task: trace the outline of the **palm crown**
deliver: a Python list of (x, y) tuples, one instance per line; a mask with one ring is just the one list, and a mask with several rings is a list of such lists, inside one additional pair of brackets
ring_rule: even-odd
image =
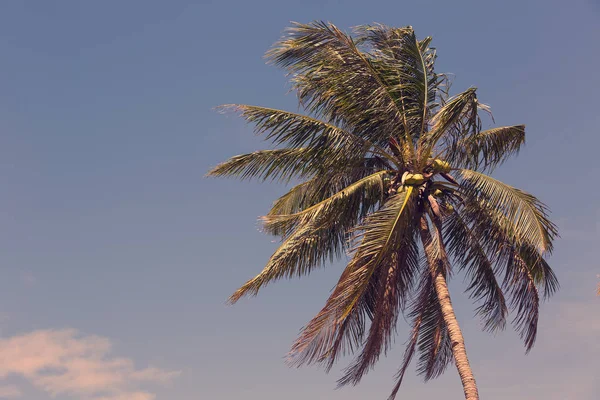
[(236, 156), (212, 169), (208, 175), (279, 180), (301, 179), (299, 183), (277, 200), (262, 221), (265, 231), (283, 240), (261, 273), (238, 289), (229, 299), (233, 304), (246, 294), (256, 294), (263, 285), (280, 278), (306, 275), (319, 266), (349, 254), (349, 261), (322, 310), (303, 329), (290, 352), (290, 364), (324, 363), (328, 369), (344, 354), (357, 354), (338, 383), (355, 385), (390, 346), (398, 317), (403, 311), (412, 321), (412, 330), (392, 398), (414, 354), (418, 355), (418, 372), (428, 379), (438, 376), (454, 357), (468, 398), (477, 398), (476, 388), (468, 389), (469, 371), (461, 335), (452, 310), (446, 282), (457, 269), (465, 272), (468, 284), (466, 289), (477, 304), (476, 313), (483, 319), (485, 330), (493, 331), (505, 327), (509, 307), (515, 311), (513, 322), (529, 350), (535, 342), (540, 300), (556, 291), (558, 283), (543, 255), (552, 251), (552, 242), (557, 233), (545, 206), (532, 195), (485, 175), (518, 151), (526, 138), (523, 124), (482, 130), (479, 112), (489, 108), (478, 101), (475, 87), (450, 98), (448, 79), (434, 70), (435, 49), (430, 47), (431, 37), (418, 41), (412, 28), (392, 28), (381, 25), (360, 26), (351, 37), (330, 24), (319, 22), (295, 25), (266, 55), (271, 62), (287, 69), (305, 115), (275, 109), (244, 105), (222, 106), (236, 110), (276, 147), (272, 149)]

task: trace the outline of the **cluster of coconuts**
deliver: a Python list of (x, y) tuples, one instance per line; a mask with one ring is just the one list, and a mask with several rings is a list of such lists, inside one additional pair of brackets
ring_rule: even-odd
[[(432, 174), (428, 174), (427, 178), (422, 174), (414, 174), (407, 171), (402, 174), (402, 185), (407, 186), (419, 186), (423, 184)], [(451, 168), (449, 162), (437, 158), (429, 161), (429, 165), (434, 172), (438, 172), (443, 174), (450, 172)], [(391, 182), (390, 177), (385, 177), (383, 182), (387, 183)], [(436, 189), (434, 195), (438, 195), (438, 196), (442, 194), (441, 190)]]
[(405, 185), (411, 185), (418, 186), (422, 184), (425, 180), (423, 174), (413, 174), (406, 171), (402, 176), (402, 184)]
[[(424, 183), (426, 179), (423, 174), (417, 173), (411, 173), (407, 171), (402, 176), (402, 185), (409, 185), (418, 186)], [(429, 164), (433, 171), (433, 172), (444, 173), (448, 173), (451, 169), (450, 164), (446, 161), (439, 159), (432, 159)]]

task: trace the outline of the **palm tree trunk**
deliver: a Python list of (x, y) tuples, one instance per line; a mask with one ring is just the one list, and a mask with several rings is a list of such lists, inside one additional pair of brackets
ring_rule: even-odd
[(441, 307), (443, 316), (447, 326), (452, 345), (452, 349), (455, 362), (463, 387), (466, 400), (479, 400), (478, 391), (473, 373), (471, 369), (467, 355), (463, 336), (453, 309), (446, 281), (442, 273), (438, 273), (435, 279), (435, 286), (437, 294)]
[(452, 349), (455, 362), (462, 384), (466, 400), (479, 400), (479, 396), (475, 379), (468, 360), (464, 339), (453, 309), (447, 284), (445, 277), (445, 269), (448, 264), (445, 249), (441, 241), (441, 224), (435, 224), (440, 221), (434, 221), (435, 232), (440, 245), (440, 249), (435, 249), (426, 217), (421, 217), (421, 227), (420, 232), (425, 252), (434, 280), (434, 284), (444, 320), (446, 324), (452, 345)]

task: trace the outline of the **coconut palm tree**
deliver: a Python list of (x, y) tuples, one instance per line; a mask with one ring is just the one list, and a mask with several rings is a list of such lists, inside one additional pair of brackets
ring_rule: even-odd
[(486, 331), (503, 329), (510, 309), (514, 310), (513, 322), (529, 351), (536, 337), (540, 301), (554, 292), (559, 284), (544, 257), (550, 251), (558, 230), (548, 217), (548, 209), (535, 197), (487, 175), (519, 150), (525, 139), (523, 124), (483, 130), (479, 113), (490, 109), (478, 101), (475, 87), (450, 97), (447, 77), (434, 71), (436, 53), (429, 37), (419, 41), (411, 27), (393, 28), (381, 25), (360, 26), (350, 36), (329, 23), (315, 22), (308, 24), (294, 24), (266, 55), (270, 62), (287, 69), (304, 114), (248, 105), (227, 105), (222, 108), (236, 110), (273, 144), (274, 148), (236, 156), (212, 169), (208, 174), (298, 183), (276, 201), (262, 221), (264, 230), (283, 240), (263, 270), (230, 296), (231, 304), (246, 295), (255, 295), (266, 284), (279, 279), (307, 275), (316, 268), (347, 255), (347, 265), (321, 311), (303, 329), (288, 355), (290, 365), (321, 363), (329, 370), (345, 353), (357, 355), (339, 379), (339, 385), (357, 384), (390, 347), (398, 316), (403, 312), (413, 326), (390, 400), (394, 398), (410, 361), (417, 355), (417, 370), (426, 380), (439, 376), (453, 359), (457, 367), (467, 400), (480, 398), (446, 282), (458, 272), (466, 274), (467, 288)]

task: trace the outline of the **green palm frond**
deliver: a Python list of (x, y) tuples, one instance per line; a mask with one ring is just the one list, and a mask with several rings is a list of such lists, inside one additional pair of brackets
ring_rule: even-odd
[[(488, 203), (480, 202), (476, 204), (471, 203), (460, 210), (461, 215), (470, 227), (474, 236), (478, 238), (481, 245), (491, 261), (495, 264), (494, 273), (499, 274), (504, 273), (504, 279), (502, 283), (502, 292), (509, 297), (509, 308), (516, 313), (513, 324), (524, 340), (528, 352), (531, 348), (535, 340), (540, 301), (539, 288), (543, 291), (544, 298), (551, 296), (559, 287), (558, 280), (548, 264), (537, 249), (530, 244), (519, 242), (512, 228), (513, 224)], [(487, 317), (491, 319), (495, 313), (491, 312)]]
[(390, 165), (385, 160), (378, 157), (373, 157), (362, 160), (360, 165), (350, 165), (340, 171), (324, 174), (318, 174), (310, 179), (295, 186), (275, 201), (267, 215), (294, 214), (312, 206), (341, 191), (346, 187), (359, 180), (380, 171), (390, 169)]
[(477, 101), (476, 92), (476, 88), (470, 88), (463, 92), (450, 98), (437, 112), (430, 120), (431, 127), (429, 133), (421, 137), (419, 141), (419, 146), (421, 154), (421, 163), (429, 157), (432, 151), (440, 139), (446, 136), (455, 137), (459, 137), (476, 134), (480, 128), (480, 122), (477, 111), (479, 105)]
[(318, 175), (293, 187), (286, 193), (277, 199), (272, 205), (267, 215), (294, 214), (319, 202), (339, 191), (341, 188), (332, 189), (330, 183), (331, 177)]
[(533, 196), (529, 194), (476, 171), (464, 169), (460, 171), (461, 177), (460, 190), (465, 196), (465, 202), (477, 202), (482, 200), (489, 203), (490, 209), (496, 209), (499, 218), (505, 216), (518, 244), (530, 244), (543, 253), (552, 251), (552, 241), (557, 233), (556, 227), (549, 219), (546, 206)]
[(342, 124), (377, 144), (385, 143), (390, 135), (402, 121), (398, 101), (373, 65), (369, 56), (360, 50), (352, 37), (344, 33), (332, 24), (321, 22), (315, 22), (307, 24), (295, 24), (287, 33), (267, 54), (267, 58), (272, 62), (287, 69), (293, 77), (292, 82), (301, 103), (310, 113), (323, 117), (325, 120)]
[(525, 142), (525, 125), (499, 127), (479, 132), (473, 135), (463, 137), (457, 141), (454, 145), (447, 148), (447, 153), (444, 157), (451, 165), (463, 167), (468, 169), (485, 170), (491, 170), (502, 163), (511, 156), (517, 154), (522, 146)]
[(337, 224), (349, 224), (353, 226), (363, 217), (377, 206), (383, 200), (385, 186), (384, 177), (389, 175), (389, 171), (379, 171), (347, 186), (340, 191), (314, 205), (293, 214), (269, 214), (261, 218), (264, 230), (271, 234), (285, 236), (297, 227), (310, 222), (318, 227), (323, 226), (331, 228)]
[(444, 80), (434, 73), (435, 50), (428, 48), (432, 38), (426, 38), (420, 41), (416, 38), (414, 31), (411, 27), (401, 28), (391, 28), (384, 25), (367, 25), (356, 28), (357, 39), (371, 48), (370, 54), (374, 57), (372, 63), (380, 76), (389, 86), (392, 94), (401, 108), (403, 124), (403, 135), (410, 144), (426, 131), (428, 118), (433, 108), (437, 106), (438, 86)]
[(248, 122), (254, 124), (256, 134), (266, 134), (265, 139), (277, 145), (283, 145), (290, 148), (306, 147), (316, 149), (325, 147), (332, 152), (337, 152), (342, 158), (351, 159), (362, 155), (369, 151), (393, 161), (396, 159), (383, 149), (365, 138), (326, 122), (304, 115), (282, 110), (257, 106), (234, 104), (228, 104), (216, 108), (222, 112), (231, 111), (238, 112)]
[[(515, 255), (522, 259), (528, 265), (535, 283), (543, 289), (546, 297), (551, 296), (558, 288), (558, 282), (552, 270), (543, 257), (542, 253), (531, 243), (523, 243), (514, 230), (514, 225), (507, 216), (499, 212), (494, 205), (484, 200), (467, 203), (459, 211), (461, 219), (468, 225), (473, 236), (477, 238), (482, 248), (488, 256), (491, 262), (501, 267), (505, 264), (511, 262)], [(501, 273), (501, 269), (497, 269), (495, 273)]]
[(332, 233), (322, 227), (317, 227), (314, 222), (310, 222), (297, 229), (288, 237), (284, 241), (271, 257), (263, 270), (255, 277), (251, 279), (230, 296), (229, 303), (234, 304), (246, 295), (256, 295), (265, 284), (286, 277), (301, 276), (307, 274), (315, 268), (326, 262), (330, 262), (344, 254), (345, 247), (344, 242), (346, 238), (344, 234), (340, 232)]
[(383, 208), (372, 214), (362, 223), (357, 228), (353, 240), (358, 243), (354, 250), (354, 255), (348, 266), (353, 272), (344, 285), (346, 290), (342, 293), (340, 304), (344, 304), (345, 308), (340, 318), (344, 318), (358, 299), (374, 270), (397, 251), (401, 251), (413, 235), (413, 227), (416, 192), (412, 186), (408, 186), (387, 201)]
[[(351, 315), (357, 304), (367, 291), (375, 271), (383, 265), (389, 264), (395, 252), (402, 251), (404, 245), (413, 234), (411, 230), (416, 197), (412, 187), (408, 188), (387, 200), (383, 208), (371, 214), (358, 228), (355, 235), (355, 240), (359, 242), (352, 259), (344, 271), (333, 292), (320, 312), (309, 323), (304, 329), (292, 347), (290, 355), (292, 359), (292, 364), (297, 365), (314, 362), (322, 358), (323, 352), (331, 348), (331, 340), (336, 336), (336, 332), (347, 317)], [(407, 282), (404, 286), (410, 286)]]
[(208, 176), (222, 177), (235, 176), (242, 180), (246, 179), (257, 178), (261, 180), (268, 180), (268, 179), (286, 182), (293, 178), (305, 178), (310, 177), (323, 170), (323, 166), (317, 163), (320, 159), (324, 164), (328, 159), (327, 154), (328, 152), (321, 149), (301, 148), (286, 149), (262, 150), (251, 153), (235, 156), (225, 162), (220, 164), (208, 172)]
[(286, 215), (270, 215), (263, 217), (264, 230), (272, 234), (286, 237), (283, 243), (274, 253), (261, 273), (247, 282), (231, 296), (230, 302), (234, 303), (247, 294), (257, 294), (262, 286), (272, 281), (286, 277), (301, 276), (307, 274), (314, 268), (329, 260), (333, 260), (343, 254), (346, 248), (347, 234), (348, 229), (354, 226), (361, 217), (376, 206), (381, 201), (383, 193), (383, 177), (387, 171), (381, 171), (356, 182), (330, 197), (298, 213)]

